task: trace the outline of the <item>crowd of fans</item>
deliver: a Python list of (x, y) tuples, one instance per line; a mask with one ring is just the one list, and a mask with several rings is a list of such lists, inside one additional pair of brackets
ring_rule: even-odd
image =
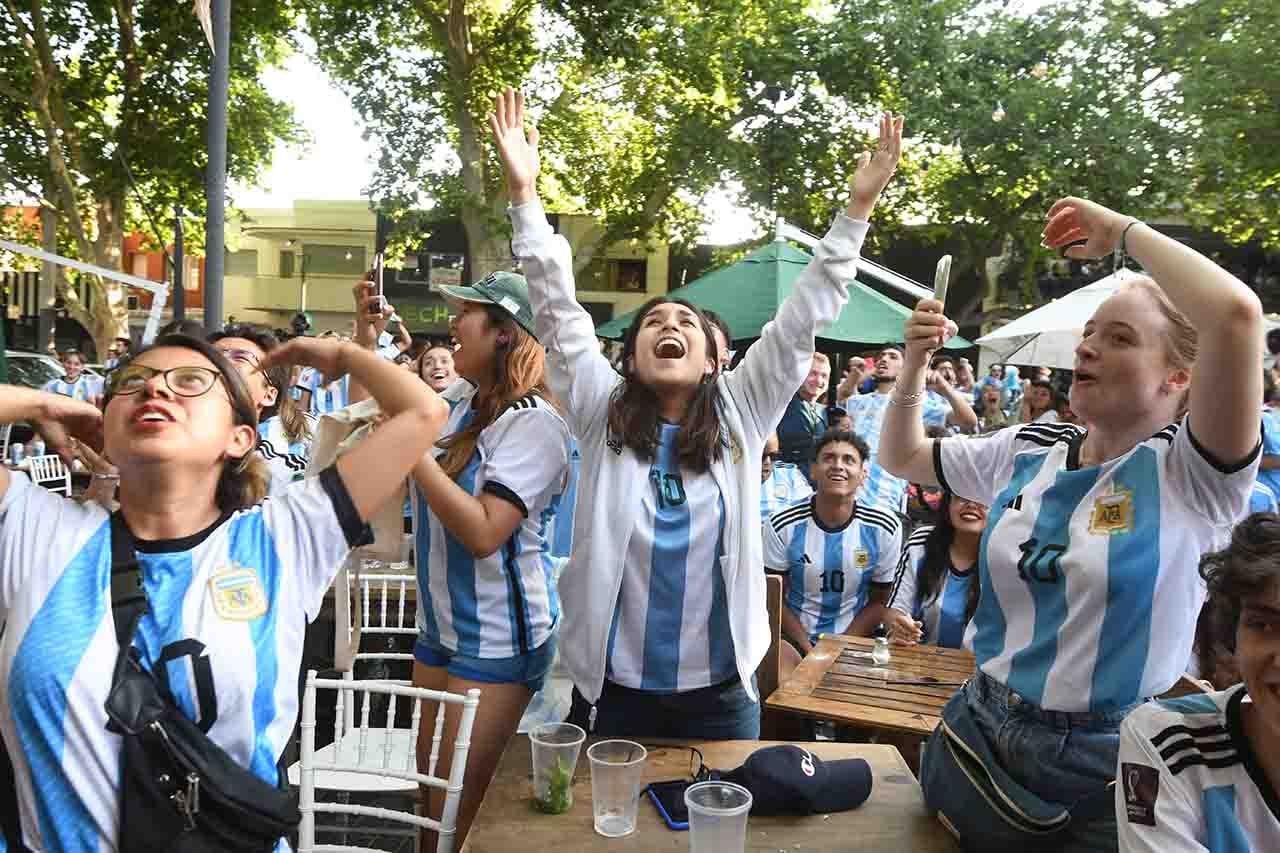
[[(195, 720), (217, 713), (209, 738), (269, 783), (295, 723), (302, 638), (348, 549), (367, 541), (367, 520), (408, 480), (419, 606), (413, 683), (457, 692), (482, 687), (457, 827), (464, 839), (505, 745), (557, 658), (574, 682), (569, 719), (598, 736), (757, 739), (761, 706), (753, 674), (771, 640), (764, 606), (765, 572), (783, 578), (783, 636), (794, 664), (825, 634), (886, 635), (893, 643), (971, 648), (979, 669), (944, 712), (973, 719), (1005, 775), (1046, 801), (1072, 806), (1116, 785), (1116, 809), (1075, 822), (1055, 841), (1072, 850), (1276, 850), (1280, 836), (1280, 519), (1280, 427), (1276, 376), (1261, 373), (1261, 308), (1247, 287), (1193, 251), (1134, 220), (1079, 198), (1051, 208), (1044, 241), (1072, 257), (1101, 257), (1121, 246), (1151, 274), (1105, 302), (1085, 329), (1072, 371), (994, 363), (979, 380), (971, 363), (940, 349), (956, 329), (935, 300), (920, 302), (899, 341), (848, 359), (833, 394), (831, 357), (815, 351), (815, 338), (845, 303), (872, 212), (900, 157), (902, 117), (883, 116), (877, 148), (858, 159), (847, 202), (774, 319), (741, 354), (723, 320), (673, 296), (643, 305), (611, 362), (574, 293), (571, 247), (549, 224), (537, 195), (537, 132), (525, 129), (522, 98), (509, 90), (496, 100), (490, 124), (507, 179), (514, 252), (524, 275), (502, 272), (443, 292), (453, 311), (450, 342), (415, 341), (364, 281), (355, 287), (353, 332), (280, 339), (269, 330), (236, 323), (208, 336), (177, 326), (137, 353), (120, 340), (104, 384), (86, 374), (81, 353), (63, 353), (65, 377), (40, 392), (0, 388), (0, 421), (33, 420), (55, 452), (79, 458), (94, 475), (87, 501), (76, 503), (36, 488), (22, 475), (0, 468), (0, 730), (14, 764), (23, 843), (35, 850), (85, 849), (83, 839), (117, 842), (119, 745), (102, 712), (115, 651), (103, 569), (111, 566), (110, 511), (118, 511), (136, 541), (151, 607), (134, 640), (142, 661), (186, 685), (197, 644), (217, 695), (175, 689), (174, 702)], [(367, 440), (316, 477), (306, 477), (317, 419), (372, 396), (384, 418)], [(234, 609), (204, 591), (221, 578), (243, 584), (261, 635), (242, 631)], [(1215, 691), (1176, 701), (1156, 700), (1189, 671)], [(933, 776), (925, 795), (943, 813), (965, 780)], [(423, 805), (438, 818), (444, 794), (433, 790)], [(432, 739), (417, 739), (423, 764)], [(459, 724), (447, 711), (446, 741)]]

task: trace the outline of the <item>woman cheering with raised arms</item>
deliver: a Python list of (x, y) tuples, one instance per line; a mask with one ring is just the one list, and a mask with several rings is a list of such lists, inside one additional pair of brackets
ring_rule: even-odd
[(755, 463), (787, 404), (806, 376), (814, 351), (814, 337), (845, 305), (870, 213), (899, 160), (903, 119), (884, 115), (875, 156), (863, 154), (852, 181), (851, 198), (775, 317), (735, 371), (722, 373), (711, 326), (698, 308), (676, 298), (659, 297), (643, 305), (625, 336), (621, 377), (600, 353), (591, 316), (575, 300), (570, 247), (549, 225), (536, 193), (539, 164), (536, 129), (524, 127), (523, 96), (509, 89), (496, 100), (491, 125), (506, 173), (514, 232), (513, 247), (528, 279), (537, 337), (548, 347), (548, 381), (567, 409), (567, 419), (582, 451), (582, 469), (571, 556), (559, 583), (564, 615), (561, 655), (576, 685), (570, 719), (598, 734), (708, 738), (755, 738), (759, 730), (759, 705), (751, 678), (768, 645), (759, 514), (760, 479)]
[[(907, 361), (887, 415), (880, 453), (886, 469), (913, 482), (935, 484), (990, 507), (979, 553), (981, 595), (973, 622), (978, 674), (948, 705), (943, 720), (966, 714), (991, 743), (991, 752), (1013, 780), (1053, 804), (1089, 803), (1063, 832), (1072, 849), (1114, 850), (1118, 841), (1114, 814), (1088, 815), (1106, 796), (1104, 787), (1116, 774), (1119, 723), (1136, 704), (1170, 689), (1186, 667), (1204, 592), (1196, 565), (1245, 510), (1258, 465), (1262, 315), (1258, 299), (1244, 284), (1203, 256), (1144, 224), (1081, 198), (1065, 198), (1050, 209), (1044, 242), (1074, 258), (1103, 257), (1121, 246), (1151, 275), (1136, 276), (1096, 309), (1077, 348), (1070, 406), (1090, 428), (1042, 423), (1011, 427), (986, 438), (926, 440), (919, 410), (928, 358), (954, 327), (935, 300), (922, 300), (906, 326)], [(955, 822), (965, 816), (949, 795), (964, 789), (963, 779), (934, 779), (924, 770), (925, 798)], [(964, 840), (981, 850), (984, 838)]]

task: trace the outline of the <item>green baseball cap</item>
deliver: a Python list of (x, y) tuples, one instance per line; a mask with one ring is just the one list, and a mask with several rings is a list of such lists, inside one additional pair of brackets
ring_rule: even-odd
[(496, 305), (512, 317), (516, 323), (536, 339), (527, 281), (522, 275), (509, 272), (496, 272), (469, 286), (438, 285), (438, 290), (449, 300), (490, 304)]

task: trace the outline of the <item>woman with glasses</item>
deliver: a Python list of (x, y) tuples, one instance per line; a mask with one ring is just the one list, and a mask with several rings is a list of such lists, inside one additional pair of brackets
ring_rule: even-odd
[(286, 364), (278, 364), (265, 370), (259, 369), (266, 356), (280, 345), (271, 331), (248, 324), (231, 324), (208, 336), (208, 340), (237, 368), (244, 380), (258, 413), (258, 439), (257, 452), (265, 461), (270, 472), (269, 493), (276, 493), (290, 483), (303, 478), (310, 459), (316, 418), (305, 410), (292, 396), (281, 391), (289, 387), (292, 368)]
[[(243, 375), (216, 348), (202, 340), (176, 335), (162, 338), (112, 373), (103, 412), (84, 402), (12, 386), (0, 386), (0, 423), (26, 420), (39, 424), (51, 448), (67, 457), (72, 433), (91, 444), (104, 434), (106, 452), (118, 468), (120, 516), (133, 538), (149, 607), (132, 640), (142, 663), (168, 685), (173, 703), (240, 765), (275, 785), (277, 763), (297, 721), (298, 673), (306, 624), (317, 615), (328, 586), (350, 548), (368, 540), (367, 518), (386, 501), (439, 433), (446, 408), (428, 387), (386, 361), (351, 345), (301, 338), (272, 351), (258, 363), (265, 370), (297, 360), (335, 377), (350, 373), (376, 397), (389, 417), (375, 434), (317, 477), (293, 484), (261, 503), (266, 477), (257, 447), (257, 410)], [(115, 850), (119, 837), (120, 739), (109, 731), (104, 707), (118, 650), (111, 605), (112, 528), (107, 511), (94, 502), (80, 504), (34, 486), (26, 476), (0, 469), (0, 624), (0, 732), (14, 761), (25, 846), (35, 850)]]

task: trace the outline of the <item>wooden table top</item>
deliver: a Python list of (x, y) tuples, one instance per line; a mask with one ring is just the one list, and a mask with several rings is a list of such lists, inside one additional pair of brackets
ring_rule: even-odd
[(963, 682), (975, 673), (975, 658), (970, 651), (932, 646), (890, 646), (891, 661), (879, 668), (868, 657), (874, 643), (871, 639), (841, 635), (824, 635), (793, 673), (765, 702), (768, 708), (839, 723), (883, 729), (927, 736), (938, 724), (942, 708)]
[[(794, 853), (856, 849), (892, 853), (950, 853), (959, 849), (952, 837), (927, 810), (919, 786), (898, 751), (892, 746), (821, 742), (802, 745), (823, 759), (864, 758), (874, 774), (871, 798), (855, 810), (827, 815), (749, 818), (746, 850)], [(623, 838), (607, 839), (596, 834), (593, 827), (590, 775), (586, 747), (597, 738), (590, 739), (582, 748), (574, 777), (574, 805), (563, 815), (545, 815), (532, 810), (531, 749), (526, 736), (516, 735), (506, 749), (462, 850), (472, 853), (504, 853), (521, 850), (566, 853), (607, 850), (688, 851), (688, 832), (669, 830), (643, 792), (636, 832)], [(682, 746), (698, 746), (708, 767), (724, 770), (735, 769), (755, 750), (770, 743), (755, 741), (661, 741), (667, 746), (655, 746), (653, 741), (644, 741), (649, 750), (645, 768), (645, 782), (690, 777), (690, 751)]]

